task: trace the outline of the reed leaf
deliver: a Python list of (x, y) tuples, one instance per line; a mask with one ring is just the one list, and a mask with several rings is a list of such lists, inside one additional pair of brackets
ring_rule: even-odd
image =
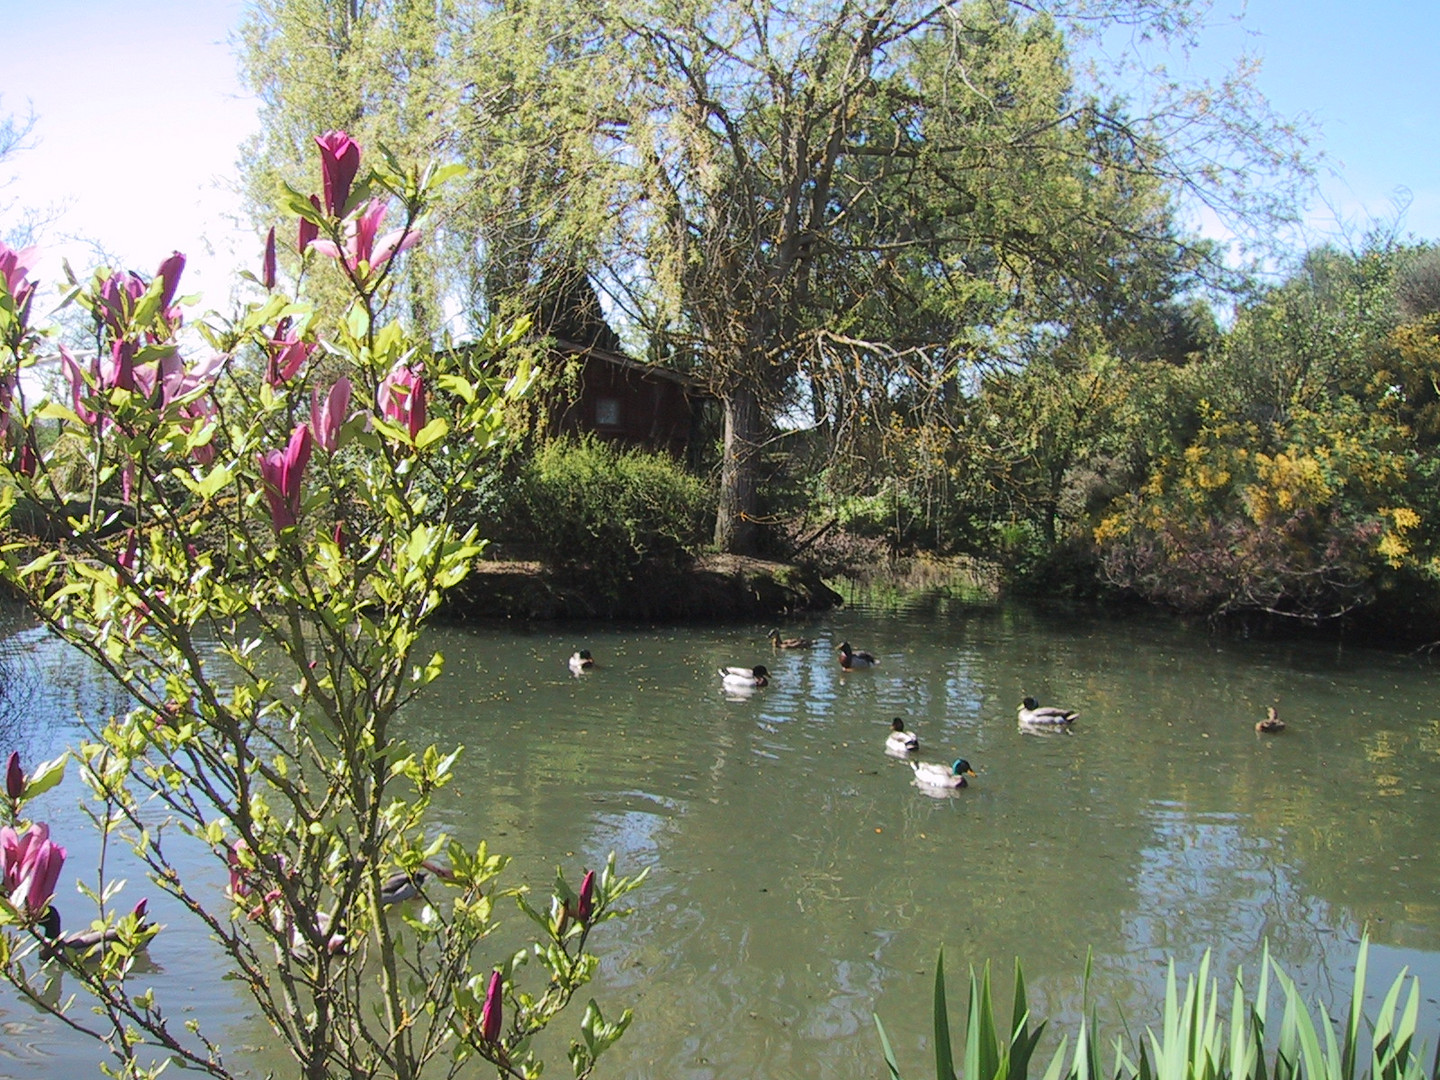
[(1009, 1074), (1012, 1080), (1028, 1080), (1030, 1062), (1036, 1047), (1046, 1026), (1046, 1022), (1040, 1022), (1032, 1032), (1029, 1028), (1029, 1012), (1027, 992), (1021, 965), (1017, 957), (1015, 969), (1011, 1035), (1009, 1053)]
[(893, 1051), (882, 1023), (877, 1013), (872, 1013), (878, 1032), (886, 1065), (889, 1073), (890, 1080), (901, 1080), (901, 1076), (894, 1056)]
[(942, 948), (938, 955), (934, 991), (933, 1016), (937, 1080), (955, 1080), (954, 1067), (947, 1009)]
[(1347, 1018), (1341, 1071), (1343, 1080), (1354, 1080), (1364, 995), (1367, 978), (1368, 952), (1368, 934), (1364, 934), (1360, 943), (1356, 962), (1350, 1007)]

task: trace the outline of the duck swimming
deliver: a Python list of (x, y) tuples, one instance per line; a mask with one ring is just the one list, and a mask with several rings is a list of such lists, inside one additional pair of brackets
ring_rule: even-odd
[(847, 671), (869, 668), (876, 665), (878, 661), (874, 655), (866, 651), (853, 650), (848, 641), (843, 641), (838, 648), (841, 668)]
[(751, 689), (768, 685), (768, 669), (762, 665), (757, 665), (752, 668), (733, 666), (722, 667), (717, 669), (727, 690), (740, 690)]
[[(125, 938), (120, 929), (115, 925), (67, 933), (62, 932), (61, 917), (57, 908), (52, 904), (47, 908), (39, 925), (43, 938), (42, 957), (49, 958), (63, 954), (86, 956), (96, 949)], [(130, 914), (135, 920), (135, 935), (153, 934), (152, 925), (145, 919), (147, 900), (141, 899)], [(139, 943), (142, 949), (148, 943), (148, 935)]]
[(1026, 696), (1019, 707), (1018, 714), (1019, 723), (1023, 725), (1053, 725), (1073, 723), (1078, 716), (1077, 711), (1051, 706), (1041, 707), (1035, 698)]
[(594, 661), (588, 649), (581, 649), (573, 654), (569, 659), (568, 664), (570, 671), (577, 676), (590, 670), (594, 667)]
[(903, 755), (920, 750), (918, 736), (913, 732), (905, 730), (903, 718), (895, 717), (891, 722), (892, 729), (886, 740), (886, 752), (894, 754)]
[(427, 860), (421, 863), (421, 867), (409, 872), (399, 871), (390, 875), (381, 883), (379, 898), (381, 907), (386, 908), (419, 897), (427, 877), (432, 873), (441, 880), (449, 879), (454, 876), (448, 868)]
[(766, 635), (775, 649), (787, 649), (806, 648), (815, 644), (815, 640), (807, 638), (781, 638), (778, 629), (772, 628)]
[(1285, 721), (1278, 719), (1276, 707), (1267, 707), (1267, 717), (1255, 723), (1255, 729), (1257, 733), (1276, 734), (1284, 732), (1286, 728)]
[(950, 766), (933, 763), (915, 762), (910, 763), (915, 775), (916, 783), (927, 787), (944, 788), (962, 788), (967, 786), (967, 777), (976, 775), (967, 760), (959, 758)]

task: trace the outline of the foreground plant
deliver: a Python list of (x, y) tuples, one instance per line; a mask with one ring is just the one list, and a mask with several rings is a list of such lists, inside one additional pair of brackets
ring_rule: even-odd
[[(425, 205), (450, 170), (361, 167), (361, 148), (339, 131), (320, 137), (324, 198), (287, 190), (286, 203), (299, 220), (300, 273), (334, 272), (349, 290), (349, 311), (325, 334), (307, 303), (279, 293), (273, 231), (261, 267), (268, 296), (225, 325), (200, 327), (215, 355), (193, 364), (180, 351), (182, 255), (168, 258), (153, 279), (104, 270), (71, 294), (93, 316), (97, 350), (87, 361), (61, 350), (68, 400), (29, 403), (17, 373), (38, 361), (45, 335), (29, 321), (33, 295), (25, 257), (0, 250), (0, 508), (24, 507), (35, 539), (11, 536), (0, 572), (45, 624), (100, 665), (128, 694), (135, 707), (103, 724), (76, 754), (104, 843), (127, 839), (174, 911), (203, 923), (306, 1078), (447, 1075), (477, 1056), (503, 1076), (538, 1076), (532, 1040), (594, 975), (589, 936), (639, 880), (589, 871), (577, 895), (561, 879), (547, 909), (498, 884), (505, 858), (432, 832), (425, 823), (433, 794), (447, 783), (459, 749), (410, 748), (396, 736), (396, 716), (442, 671), (442, 656), (418, 654), (423, 626), (481, 551), (482, 541), (458, 522), (467, 492), (503, 443), (502, 406), (527, 388), (526, 373), (500, 380), (492, 363), (525, 329), (494, 330), (467, 352), (438, 352), (385, 317), (396, 258), (422, 236)], [(65, 853), (44, 823), (23, 820), (24, 804), (39, 790), (15, 760), (7, 770), (8, 829), (0, 840), (0, 971), (28, 999), (105, 1043), (122, 1075), (155, 1075), (170, 1062), (225, 1078), (242, 1070), (192, 1022), (177, 1027), (135, 974), (141, 948), (163, 949), (164, 931), (130, 908), (104, 862), (83, 890), (96, 906), (93, 946), (59, 948), (53, 891)], [(539, 928), (533, 946), (482, 962), (477, 948), (495, 927), (494, 901), (512, 895)], [(583, 1078), (630, 1020), (607, 1021), (591, 1001), (569, 1056)], [(90, 996), (56, 998), (45, 989), (60, 967)], [(214, 858), (213, 873), (195, 881), (196, 846)], [(392, 207), (400, 227), (376, 236)], [(217, 907), (214, 881), (229, 881)]]
[[(1067, 1067), (1068, 1036), (1064, 1036), (1041, 1076), (1045, 1080), (1299, 1080), (1433, 1080), (1440, 1075), (1440, 1049), (1427, 1071), (1424, 1045), (1417, 1041), (1420, 983), (1403, 969), (1390, 986), (1373, 1020), (1364, 1016), (1369, 936), (1360, 945), (1350, 1003), (1339, 1039), (1322, 1006), (1318, 1026), (1296, 985), (1265, 950), (1254, 997), (1246, 997), (1242, 970), (1236, 969), (1227, 1025), (1218, 980), (1211, 978), (1208, 951), (1179, 996), (1173, 961), (1168, 971), (1164, 1011), (1159, 1030), (1148, 1027), (1129, 1057), (1122, 1039), (1115, 1039), (1113, 1065), (1104, 1070), (1094, 1017), (1081, 1021)], [(1023, 975), (1017, 961), (1011, 1023), (1007, 1029), (994, 1013), (988, 964), (979, 978), (970, 973), (969, 1009), (962, 1055), (964, 1080), (1026, 1080), (1045, 1022), (1032, 1029)], [(949, 1027), (942, 951), (937, 964), (933, 1006), (936, 1079), (956, 1080), (955, 1062)], [(1273, 970), (1284, 1003), (1278, 1034), (1270, 1030), (1270, 975)], [(879, 1015), (875, 1019), (890, 1079), (902, 1077)], [(1368, 1047), (1361, 1024), (1369, 1028), (1368, 1060), (1362, 1052)]]

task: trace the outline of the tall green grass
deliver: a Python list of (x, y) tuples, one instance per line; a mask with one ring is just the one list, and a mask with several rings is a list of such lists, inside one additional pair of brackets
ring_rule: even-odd
[[(1440, 1080), (1440, 1050), (1426, 1068), (1424, 1045), (1416, 1040), (1420, 998), (1419, 981), (1404, 970), (1395, 978), (1373, 1019), (1363, 1014), (1369, 939), (1361, 941), (1350, 1002), (1341, 1033), (1320, 1008), (1320, 1023), (1291, 979), (1264, 951), (1254, 997), (1247, 996), (1241, 970), (1237, 968), (1226, 1017), (1219, 980), (1211, 976), (1209, 952), (1179, 992), (1173, 961), (1168, 970), (1164, 1008), (1158, 1029), (1148, 1027), (1129, 1049), (1122, 1037), (1114, 1039), (1112, 1065), (1105, 1069), (1095, 1015), (1082, 1019), (1072, 1041), (1066, 1034), (1037, 1078), (1050, 1080)], [(1032, 1026), (1023, 974), (1017, 961), (1010, 1023), (1004, 1027), (995, 1013), (988, 964), (978, 978), (972, 969), (965, 1036), (960, 1052), (964, 1080), (1029, 1080), (1044, 1022)], [(948, 1015), (942, 950), (937, 966), (933, 1007), (936, 1080), (955, 1080), (957, 1073)], [(903, 1078), (879, 1015), (875, 1019), (891, 1080)], [(1277, 1032), (1271, 1029), (1272, 972), (1281, 1006)]]

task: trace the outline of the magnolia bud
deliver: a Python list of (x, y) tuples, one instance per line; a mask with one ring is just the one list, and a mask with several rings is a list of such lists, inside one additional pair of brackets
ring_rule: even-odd
[(18, 751), (13, 751), (9, 756), (6, 768), (6, 792), (10, 799), (17, 800), (23, 795), (25, 786), (25, 777), (20, 762)]

